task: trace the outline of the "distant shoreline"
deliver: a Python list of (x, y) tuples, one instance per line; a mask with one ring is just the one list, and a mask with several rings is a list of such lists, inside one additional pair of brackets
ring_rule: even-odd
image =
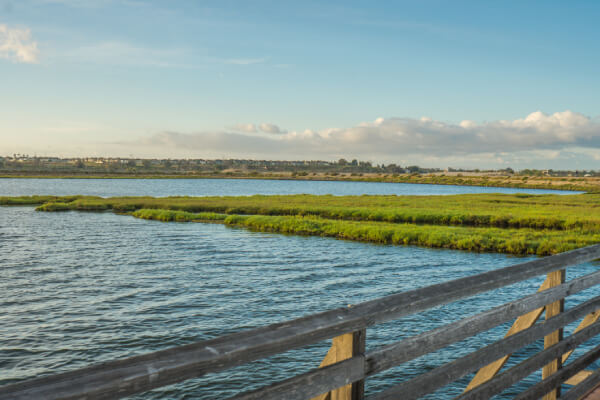
[(230, 173), (208, 174), (133, 174), (129, 173), (117, 174), (46, 174), (0, 173), (0, 179), (241, 179), (274, 180), (323, 181), (396, 183), (449, 185), (529, 189), (560, 190), (588, 192), (600, 192), (600, 178), (568, 177), (564, 178), (541, 176), (502, 175), (477, 175), (455, 174), (451, 175), (439, 174), (364, 174), (360, 176), (348, 174), (341, 174), (333, 175), (325, 173), (319, 173), (311, 175), (296, 175), (292, 173), (268, 174), (250, 174)]

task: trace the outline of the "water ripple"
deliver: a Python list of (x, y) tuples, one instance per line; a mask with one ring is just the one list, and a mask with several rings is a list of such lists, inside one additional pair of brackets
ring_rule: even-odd
[[(37, 213), (30, 207), (0, 207), (0, 385), (86, 366), (90, 364), (185, 344), (371, 299), (513, 264), (524, 259), (499, 254), (484, 254), (395, 246), (382, 246), (314, 237), (300, 237), (251, 232), (212, 224), (167, 224), (104, 213)], [(274, 382), (316, 367), (326, 352), (329, 343), (323, 342), (220, 373), (155, 390), (135, 397), (141, 399), (218, 399)], [(542, 280), (537, 278), (378, 326), (367, 331), (367, 348), (371, 349), (433, 328), (535, 291)], [(502, 337), (508, 328), (504, 325), (375, 376), (367, 380), (367, 392), (372, 393), (431, 369)], [(457, 383), (442, 389), (429, 398), (445, 398), (459, 394), (470, 377), (466, 377)], [(540, 350), (542, 344), (537, 342), (513, 355), (509, 366)], [(594, 288), (568, 298), (565, 307), (571, 307), (600, 292)], [(538, 373), (507, 391), (500, 398), (508, 398), (539, 379)], [(598, 265), (587, 264), (569, 270), (568, 279), (596, 270)], [(595, 339), (576, 350), (578, 355), (599, 341)]]

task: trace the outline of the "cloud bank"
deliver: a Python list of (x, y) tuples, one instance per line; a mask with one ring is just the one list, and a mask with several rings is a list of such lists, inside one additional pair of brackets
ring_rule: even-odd
[(231, 127), (232, 130), (236, 132), (255, 133), (259, 132), (271, 134), (284, 134), (288, 132), (277, 125), (270, 123), (264, 122), (258, 125), (253, 123), (237, 124)]
[(17, 28), (10, 28), (4, 24), (0, 24), (0, 58), (7, 59), (19, 63), (37, 63), (39, 51), (38, 49), (37, 42), (32, 39), (31, 32), (29, 29), (25, 28), (21, 29)]
[(278, 126), (274, 124), (268, 123), (263, 123), (259, 125), (259, 129), (263, 132), (271, 134), (284, 134), (288, 132), (282, 129)]
[(233, 130), (236, 131), (250, 133), (255, 133), (258, 131), (256, 125), (252, 123), (248, 123), (244, 124), (237, 124), (232, 127)]
[[(600, 160), (600, 122), (579, 113), (568, 111), (547, 114), (537, 111), (523, 118), (479, 123), (467, 120), (453, 124), (426, 118), (379, 118), (375, 121), (362, 123), (350, 128), (335, 128), (318, 131), (309, 130), (287, 132), (271, 123), (239, 125), (236, 133), (228, 131), (187, 133), (175, 132), (162, 132), (135, 144), (149, 149), (153, 148), (170, 149), (184, 156), (283, 159), (335, 159), (340, 157), (366, 159), (385, 162), (429, 164), (438, 166), (451, 165), (489, 167), (509, 164), (529, 166), (533, 162), (546, 162), (548, 168), (552, 168), (552, 160), (567, 160), (582, 157), (592, 160)], [(275, 134), (265, 136), (261, 132)]]

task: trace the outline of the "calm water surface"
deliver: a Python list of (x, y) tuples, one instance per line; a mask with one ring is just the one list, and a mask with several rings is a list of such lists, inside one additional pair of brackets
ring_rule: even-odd
[(177, 195), (192, 196), (246, 195), (261, 194), (321, 194), (344, 195), (378, 194), (397, 195), (446, 195), (466, 193), (501, 193), (572, 194), (577, 192), (529, 189), (443, 185), (432, 185), (397, 183), (316, 181), (225, 179), (0, 179), (0, 196), (13, 196), (43, 194), (50, 195), (94, 195), (106, 197), (111, 196), (173, 196)]
[[(509, 256), (395, 246), (383, 246), (321, 238), (257, 233), (210, 224), (180, 224), (141, 220), (109, 213), (37, 213), (30, 207), (0, 207), (0, 385), (112, 359), (145, 353), (276, 322), (494, 269), (526, 260)], [(316, 368), (330, 344), (323, 342), (235, 369), (152, 391), (135, 397), (141, 399), (220, 399)], [(186, 185), (218, 184), (214, 181), (152, 181), (165, 184), (151, 190), (151, 182), (123, 180), (62, 182), (43, 179), (36, 188), (32, 180), (24, 180), (22, 189), (14, 182), (0, 184), (0, 195), (42, 193), (70, 194), (80, 193), (104, 195), (143, 194), (261, 194), (265, 187), (283, 181), (241, 182), (243, 191), (232, 193), (231, 181), (222, 182), (229, 187), (183, 192)], [(536, 291), (542, 277), (379, 326), (367, 331), (368, 350), (424, 331)], [(366, 380), (368, 395), (456, 358), (504, 336), (505, 325)], [(428, 398), (450, 398), (460, 393), (470, 377), (444, 388)], [(544, 345), (541, 340), (511, 357), (510, 366), (538, 350)], [(499, 397), (508, 398), (539, 379), (538, 372)], [(599, 265), (590, 263), (568, 270), (568, 279), (596, 270)], [(568, 300), (567, 307), (599, 293), (593, 288)], [(327, 191), (325, 186), (310, 191), (310, 182), (301, 187), (288, 188), (286, 193)], [(340, 189), (336, 183), (328, 191), (339, 195), (358, 188)], [(578, 355), (599, 342), (595, 339), (578, 350)], [(131, 193), (128, 184), (148, 191)]]

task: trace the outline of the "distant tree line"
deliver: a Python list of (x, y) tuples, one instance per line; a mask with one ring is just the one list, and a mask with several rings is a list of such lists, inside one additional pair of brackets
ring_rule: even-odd
[(96, 157), (92, 158), (71, 158), (43, 157), (15, 154), (7, 157), (0, 157), (0, 172), (45, 173), (83, 173), (87, 174), (104, 173), (176, 174), (195, 173), (211, 174), (226, 173), (245, 173), (251, 175), (257, 175), (263, 173), (291, 173), (296, 176), (305, 176), (311, 174), (322, 173), (335, 175), (343, 173), (357, 175), (368, 173), (395, 174), (462, 173), (499, 173), (509, 175), (517, 174), (527, 176), (599, 176), (598, 172), (581, 170), (567, 171), (526, 169), (516, 172), (511, 168), (492, 170), (450, 168), (443, 169), (438, 168), (426, 168), (415, 165), (402, 165), (394, 163), (384, 164), (375, 164), (370, 161), (340, 159), (336, 161), (308, 160), (284, 161), (264, 160), (226, 159), (156, 159)]

